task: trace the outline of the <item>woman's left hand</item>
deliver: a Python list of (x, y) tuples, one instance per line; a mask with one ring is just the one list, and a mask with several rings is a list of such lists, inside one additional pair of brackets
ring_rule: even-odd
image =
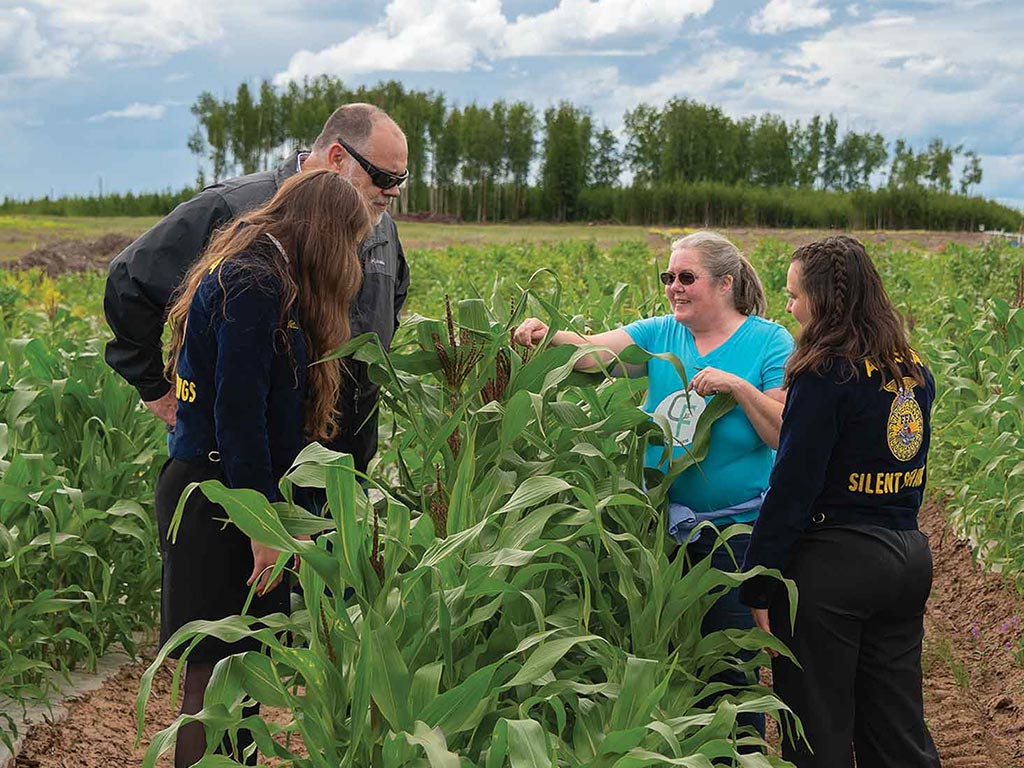
[[(770, 635), (772, 635), (769, 618), (769, 614), (768, 609), (758, 608), (750, 608), (754, 620), (755, 626)], [(770, 657), (775, 658), (778, 654), (773, 648), (765, 648)]]
[(720, 393), (727, 393), (734, 394), (734, 390), (742, 380), (736, 375), (711, 367), (706, 367), (693, 376), (689, 383), (688, 389), (703, 397)]
[(249, 587), (256, 583), (256, 594), (263, 597), (276, 587), (281, 581), (283, 574), (279, 574), (275, 579), (271, 580), (272, 569), (276, 564), (280, 552), (255, 541), (251, 541), (251, 548), (253, 556), (253, 570), (246, 583)]

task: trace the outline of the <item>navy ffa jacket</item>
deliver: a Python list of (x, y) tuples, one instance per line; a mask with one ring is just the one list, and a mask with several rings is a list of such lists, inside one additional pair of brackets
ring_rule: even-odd
[(169, 449), (170, 457), (188, 462), (201, 462), (218, 458), (228, 487), (257, 489), (272, 501), (282, 500), (277, 483), (305, 444), (304, 419), (307, 390), (307, 349), (294, 313), (282, 330), (280, 286), (276, 279), (244, 267), (239, 262), (268, 258), (269, 242), (257, 241), (251, 249), (205, 275), (190, 305), (176, 379), (177, 421)]
[[(294, 152), (276, 169), (218, 182), (179, 206), (125, 249), (111, 264), (104, 297), (105, 317), (115, 337), (106, 344), (105, 361), (139, 392), (145, 402), (165, 396), (170, 386), (163, 374), (161, 336), (170, 299), (188, 269), (198, 258), (217, 229), (238, 216), (270, 200), (284, 180), (298, 172), (304, 152)], [(364, 280), (350, 310), (351, 336), (374, 331), (386, 349), (390, 346), (409, 287), (408, 267), (393, 218), (387, 214), (360, 246), (359, 252)], [(370, 379), (365, 363), (347, 358), (345, 368), (345, 381), (339, 400), (338, 435), (327, 447), (353, 455), (357, 468), (364, 470), (377, 449), (376, 409), (379, 389)]]
[[(898, 530), (915, 530), (926, 481), (926, 461), (930, 440), (930, 413), (935, 391), (933, 375), (924, 367), (925, 385), (917, 385), (908, 377), (883, 384), (882, 373), (868, 360), (859, 365), (854, 378), (847, 363), (836, 363), (824, 376), (806, 372), (794, 380), (787, 394), (778, 450), (766, 496), (754, 527), (743, 569), (760, 565), (785, 571), (804, 532), (814, 526), (857, 524), (877, 525)], [(740, 600), (752, 607), (767, 608), (776, 582), (766, 577), (756, 577), (741, 585)]]

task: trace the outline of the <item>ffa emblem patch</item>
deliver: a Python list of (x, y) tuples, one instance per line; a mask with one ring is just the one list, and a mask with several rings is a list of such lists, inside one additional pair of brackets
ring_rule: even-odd
[(884, 386), (885, 390), (894, 394), (895, 398), (891, 407), (886, 429), (887, 444), (894, 457), (900, 461), (908, 461), (914, 458), (920, 450), (923, 440), (923, 414), (914, 397), (914, 379), (905, 376), (901, 381), (891, 381)]

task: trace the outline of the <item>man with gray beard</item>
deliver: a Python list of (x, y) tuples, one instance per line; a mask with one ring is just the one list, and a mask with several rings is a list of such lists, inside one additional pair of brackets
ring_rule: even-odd
[[(287, 177), (306, 171), (326, 168), (342, 174), (363, 194), (376, 226), (359, 248), (364, 281), (350, 313), (352, 337), (375, 331), (386, 349), (391, 343), (408, 290), (409, 272), (395, 224), (387, 210), (408, 179), (406, 137), (397, 124), (382, 110), (372, 105), (358, 103), (341, 106), (328, 119), (310, 151), (296, 151), (274, 170), (260, 172), (215, 183), (178, 207), (124, 250), (111, 263), (104, 299), (106, 319), (115, 336), (106, 346), (105, 361), (138, 391), (146, 407), (167, 424), (172, 440), (176, 408), (175, 388), (165, 378), (161, 340), (167, 309), (184, 274), (207, 245), (214, 231), (242, 213), (268, 201)], [(364, 471), (377, 450), (377, 415), (378, 387), (370, 381), (364, 363), (349, 359), (345, 361), (346, 376), (339, 401), (338, 435), (328, 447), (353, 455), (357, 470)]]

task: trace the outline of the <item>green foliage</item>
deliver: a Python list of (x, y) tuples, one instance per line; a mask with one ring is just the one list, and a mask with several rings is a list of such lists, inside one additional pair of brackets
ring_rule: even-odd
[[(289, 617), (273, 616), (260, 627), (241, 617), (186, 626), (164, 648), (187, 647), (201, 635), (260, 637), (268, 654), (248, 653), (219, 664), (201, 714), (180, 718), (150, 745), (145, 765), (153, 765), (181, 725), (195, 718), (206, 724), (210, 743), (251, 724), (260, 751), (296, 766), (378, 765), (579, 766), (670, 764), (709, 766), (715, 758), (737, 759), (737, 746), (759, 742), (736, 723), (738, 712), (785, 712), (785, 706), (758, 685), (734, 690), (708, 680), (722, 668), (751, 668), (737, 653), (780, 644), (758, 631), (725, 630), (701, 637), (701, 618), (721, 593), (745, 578), (711, 569), (708, 560), (688, 567), (683, 552), (666, 536), (663, 501), (672, 478), (644, 472), (644, 447), (665, 435), (638, 407), (644, 382), (574, 374), (572, 363), (586, 352), (567, 347), (526, 350), (508, 347), (508, 331), (527, 309), (525, 295), (514, 304), (461, 301), (448, 322), (413, 317), (393, 353), (385, 356), (374, 336), (359, 337), (339, 352), (366, 360), (395, 419), (379, 463), (370, 470), (371, 497), (361, 492), (349, 458), (312, 445), (295, 461), (290, 482), (325, 486), (331, 518), (326, 520), (209, 482), (199, 486), (244, 532), (299, 558), (306, 608)], [(558, 325), (575, 322), (558, 311), (559, 284), (541, 281), (532, 301)], [(287, 707), (294, 717), (283, 726), (241, 716), (247, 700)], [(620, 315), (624, 302), (614, 295), (591, 295), (593, 322), (603, 324)], [(300, 735), (308, 758), (281, 745), (281, 734)], [(291, 540), (289, 536), (319, 526), (325, 531), (314, 543)], [(139, 699), (140, 717), (161, 655), (147, 673)], [(284, 629), (300, 641), (290, 647), (278, 639)], [(710, 429), (708, 418), (698, 426), (697, 445)], [(714, 692), (726, 695), (715, 705), (700, 703)], [(761, 765), (783, 765), (777, 758), (761, 758)], [(719, 413), (734, 405), (722, 398)]]
[(578, 109), (566, 101), (545, 111), (545, 135), (541, 177), (541, 183), (550, 217), (557, 221), (575, 220), (577, 200), (591, 173), (591, 148), (592, 120), (588, 112)]
[(618, 146), (618, 141), (614, 133), (605, 125), (601, 130), (594, 134), (591, 152), (593, 157), (591, 179), (592, 183), (596, 186), (614, 186), (618, 184), (622, 171), (622, 162)]
[(948, 489), (947, 505), (959, 530), (968, 535), (978, 548), (974, 552), (1024, 588), (1024, 309), (1012, 306), (1003, 298), (955, 299), (946, 308), (934, 336), (953, 342), (936, 350), (933, 359), (943, 383), (935, 409), (941, 425), (939, 436), (939, 478)]
[[(815, 115), (803, 125), (771, 113), (734, 119), (715, 106), (675, 97), (660, 107), (642, 103), (624, 114), (622, 137), (594, 126), (586, 108), (565, 101), (545, 111), (543, 122), (527, 102), (452, 105), (440, 93), (409, 90), (395, 80), (352, 88), (338, 79), (324, 76), (279, 88), (264, 80), (258, 88), (242, 82), (231, 99), (203, 92), (190, 109), (198, 122), (186, 144), (198, 161), (197, 184), (273, 166), (297, 147), (309, 148), (334, 108), (349, 102), (371, 102), (389, 111), (408, 137), (410, 179), (395, 207), (402, 214), (427, 212), (478, 221), (535, 219), (553, 221), (614, 220), (631, 223), (786, 226), (856, 228), (1018, 229), (1022, 214), (995, 203), (966, 196), (984, 177), (978, 153), (934, 138), (926, 149), (917, 150), (901, 137), (890, 143), (881, 133), (841, 131), (836, 117)], [(55, 215), (161, 215), (192, 194), (189, 190), (151, 195), (116, 195), (1, 202), (0, 211)], [(964, 156), (958, 195), (953, 195), (952, 169), (958, 155)], [(624, 170), (632, 173), (633, 187), (614, 191)]]
[[(0, 630), (0, 694), (19, 703), (44, 700), (62, 674), (78, 666), (91, 664), (117, 641), (132, 653), (135, 633), (153, 627), (160, 574), (155, 521), (140, 501), (149, 498), (163, 435), (149, 416), (139, 411), (136, 396), (102, 362), (97, 319), (76, 317), (63, 302), (58, 290), (41, 275), (15, 276), (0, 272), (0, 291), (13, 299), (0, 314)], [(52, 293), (38, 311), (30, 306), (41, 286)], [(8, 741), (15, 726), (11, 721), (0, 723), (0, 739)]]
[(193, 197), (198, 190), (193, 187), (186, 187), (180, 190), (136, 194), (132, 192), (97, 195), (73, 196), (19, 200), (7, 197), (0, 201), (0, 214), (24, 214), (50, 216), (163, 216), (179, 204)]
[[(236, 657), (219, 666), (200, 719), (215, 734), (253, 727), (261, 753), (298, 765), (707, 765), (735, 755), (737, 711), (778, 711), (780, 703), (756, 688), (733, 691), (715, 708), (695, 705), (715, 689), (706, 681), (742, 648), (763, 646), (763, 635), (728, 632), (699, 639), (700, 616), (735, 578), (686, 565), (662, 532), (666, 479), (643, 470), (643, 446), (665, 437), (637, 408), (644, 381), (573, 374), (571, 349), (545, 349), (528, 356), (508, 347), (508, 329), (526, 312), (551, 318), (553, 327), (599, 330), (663, 311), (655, 254), (642, 242), (623, 243), (608, 253), (585, 241), (412, 251), (411, 312), (435, 313), (447, 292), (469, 297), (457, 305), (451, 334), (446, 323), (410, 316), (390, 358), (365, 339), (352, 342), (383, 387), (385, 402), (380, 460), (370, 469), (371, 498), (363, 495), (348, 459), (313, 447), (300, 457), (285, 484), (324, 485), (334, 519), (324, 520), (245, 492), (204, 485), (244, 531), (299, 555), (307, 609), (256, 625), (246, 617), (189, 626), (172, 642), (187, 644), (204, 632), (230, 639), (255, 633), (270, 652)], [(27, 702), (45, 695), (56, 674), (89, 662), (115, 642), (131, 643), (134, 631), (153, 625), (159, 569), (149, 498), (164, 435), (101, 360), (100, 277), (0, 273), (0, 693)], [(889, 292), (938, 380), (929, 481), (944, 497), (955, 526), (976, 541), (982, 556), (1024, 587), (1023, 381), (1024, 343), (1020, 250), (1006, 245), (950, 247), (938, 254), (880, 246), (870, 248)], [(790, 251), (781, 241), (767, 239), (749, 253), (769, 296), (769, 316), (793, 327), (782, 294)], [(250, 698), (293, 711), (294, 719), (282, 726), (242, 718), (241, 703)], [(300, 736), (311, 756), (299, 757), (272, 736), (282, 731)], [(183, 718), (150, 745), (149, 762), (170, 745)], [(288, 535), (325, 531), (314, 544)], [(278, 631), (292, 632), (300, 641), (286, 647)], [(208, 755), (207, 765), (233, 764)]]
[(983, 198), (948, 194), (918, 187), (838, 192), (807, 188), (745, 186), (710, 181), (700, 182), (683, 181), (625, 188), (590, 187), (582, 191), (577, 200), (577, 219), (652, 225), (661, 224), (692, 225), (696, 223), (709, 227), (757, 226), (762, 227), (802, 227), (820, 229), (905, 229), (976, 230), (981, 224), (990, 229), (1017, 230), (1022, 224), (1022, 213)]

